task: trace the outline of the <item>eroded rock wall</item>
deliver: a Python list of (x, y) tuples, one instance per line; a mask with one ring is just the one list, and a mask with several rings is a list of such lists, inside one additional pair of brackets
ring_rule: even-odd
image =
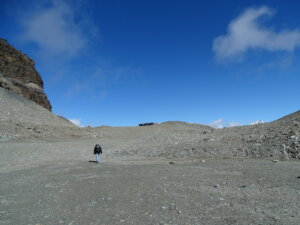
[(41, 77), (34, 67), (35, 62), (26, 55), (19, 51), (13, 47), (5, 40), (0, 38), (0, 87), (7, 89), (15, 93), (35, 102), (45, 108), (51, 111), (52, 107), (43, 89), (43, 82)]

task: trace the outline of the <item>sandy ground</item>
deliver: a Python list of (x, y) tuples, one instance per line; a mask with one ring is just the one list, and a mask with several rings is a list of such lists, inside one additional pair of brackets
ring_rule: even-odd
[[(264, 225), (273, 224), (296, 225), (300, 224), (300, 178), (300, 167), (299, 160), (290, 160), (274, 162), (270, 159), (253, 159), (179, 158), (170, 159), (156, 158), (129, 155), (111, 148), (107, 143), (103, 142), (104, 154), (101, 164), (97, 164), (89, 161), (94, 159), (92, 152), (93, 146), (97, 140), (86, 140), (82, 139), (64, 141), (44, 140), (12, 142), (0, 143), (0, 224), (11, 225), (45, 225), (66, 224), (70, 225), (123, 224), (176, 224), (180, 225), (205, 224), (217, 225), (234, 224), (259, 224)], [(170, 160), (176, 164), (169, 164)]]

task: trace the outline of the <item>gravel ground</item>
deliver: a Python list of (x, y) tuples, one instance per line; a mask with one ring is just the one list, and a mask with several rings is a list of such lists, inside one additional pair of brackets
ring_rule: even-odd
[(176, 157), (172, 159), (173, 165), (170, 160), (144, 157), (134, 157), (104, 148), (104, 155), (101, 163), (97, 164), (89, 161), (94, 159), (92, 154), (93, 140), (44, 141), (34, 141), (5, 143), (0, 146), (0, 205), (0, 224), (40, 225), (65, 224), (71, 225), (92, 224), (208, 224), (216, 225), (235, 224), (282, 224), (287, 225), (300, 224), (299, 204), (300, 196), (300, 169), (298, 160), (274, 161), (270, 159), (229, 159), (201, 158), (195, 159)]

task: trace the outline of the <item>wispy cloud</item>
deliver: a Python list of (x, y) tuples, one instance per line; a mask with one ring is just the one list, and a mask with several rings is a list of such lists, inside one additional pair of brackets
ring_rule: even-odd
[(227, 127), (233, 127), (238, 126), (241, 124), (238, 122), (229, 122), (227, 125)]
[(89, 84), (82, 82), (75, 82), (74, 84), (70, 85), (69, 84), (69, 88), (67, 92), (66, 93), (68, 97), (71, 97), (76, 95), (81, 94), (84, 92), (88, 92), (90, 90), (89, 88)]
[[(33, 6), (31, 10), (25, 12), (22, 16), (23, 33), (21, 35), (23, 40), (36, 44), (40, 51), (45, 51), (49, 54), (58, 55), (62, 54), (69, 56), (74, 56), (87, 45), (90, 37), (97, 34), (97, 28), (90, 19), (86, 16), (74, 5), (70, 4), (70, 2), (65, 0), (57, 1), (59, 0), (48, 0), (46, 1), (40, 1), (44, 4), (40, 4)], [(79, 4), (79, 0), (74, 3)]]
[(91, 101), (101, 101), (105, 99), (109, 96), (109, 93), (113, 92), (115, 86), (123, 82), (139, 82), (141, 77), (143, 73), (142, 69), (129, 66), (124, 66), (98, 65), (93, 67), (85, 69), (79, 72), (82, 74), (88, 74), (88, 76), (81, 76), (77, 74), (77, 71), (73, 72), (73, 75), (79, 77), (69, 82), (65, 93), (67, 98), (76, 98), (80, 97), (85, 96), (86, 100)]
[(212, 127), (218, 129), (222, 128), (225, 126), (222, 124), (224, 121), (224, 119), (220, 118), (222, 119), (218, 119), (214, 121), (209, 125)]
[(241, 124), (238, 122), (228, 122), (228, 123), (224, 125), (225, 120), (223, 118), (219, 118), (221, 119), (218, 119), (214, 121), (210, 124), (209, 125), (214, 128), (219, 129), (226, 127), (233, 127), (238, 126)]
[(249, 8), (238, 17), (232, 21), (230, 23), (228, 27), (228, 34), (220, 36), (214, 39), (213, 46), (213, 50), (215, 53), (217, 58), (221, 60), (231, 59), (235, 59), (244, 55), (248, 50), (255, 49), (263, 49), (269, 51), (286, 51), (291, 52), (295, 50), (295, 48), (300, 47), (300, 29), (290, 30), (282, 30), (277, 32), (272, 29), (268, 27), (263, 26), (262, 22), (262, 18), (266, 16), (271, 16), (275, 13), (270, 7), (263, 6), (259, 8)]
[(75, 119), (70, 119), (68, 120), (77, 126), (82, 127), (81, 121), (79, 119), (73, 118)]

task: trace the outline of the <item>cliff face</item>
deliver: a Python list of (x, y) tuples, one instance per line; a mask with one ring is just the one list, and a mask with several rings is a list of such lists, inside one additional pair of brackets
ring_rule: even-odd
[(36, 70), (34, 66), (34, 61), (27, 56), (10, 45), (8, 43), (6, 40), (0, 38), (0, 87), (7, 89), (15, 93), (35, 102), (45, 108), (51, 111), (52, 107), (46, 95), (43, 90), (43, 82), (39, 74)]

